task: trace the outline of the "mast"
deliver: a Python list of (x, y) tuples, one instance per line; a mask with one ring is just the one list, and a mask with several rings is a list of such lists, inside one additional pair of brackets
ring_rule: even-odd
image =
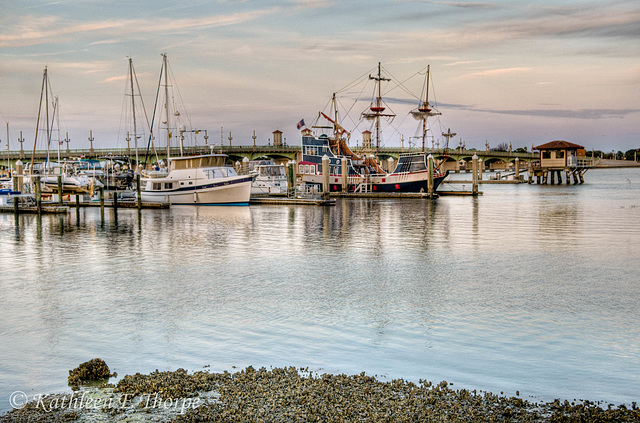
[(334, 112), (334, 121), (333, 119), (334, 127), (334, 137), (336, 142), (337, 150), (337, 156), (340, 156), (341, 152), (339, 139), (338, 124), (337, 125), (338, 119), (338, 114), (336, 100), (336, 95), (334, 92), (332, 96), (332, 101)]
[(379, 161), (380, 132), (380, 116), (391, 117), (396, 116), (392, 114), (385, 114), (381, 113), (386, 109), (382, 104), (381, 91), (381, 81), (390, 81), (390, 78), (386, 78), (382, 77), (381, 72), (381, 64), (379, 61), (378, 66), (378, 72), (377, 76), (368, 75), (370, 80), (375, 80), (377, 85), (377, 95), (375, 105), (370, 106), (371, 113), (366, 113), (364, 117), (371, 117), (375, 118), (376, 136), (376, 160)]
[[(426, 87), (426, 91), (425, 100), (423, 104), (419, 109), (419, 111), (428, 114), (431, 110), (429, 106), (428, 96), (429, 92), (429, 83), (430, 69), (430, 65), (427, 66)], [(422, 134), (422, 152), (425, 153), (425, 145), (427, 129), (426, 124), (427, 119), (425, 114), (425, 118), (422, 121), (423, 125)]]
[(49, 159), (49, 146), (51, 137), (49, 120), (48, 119), (49, 114), (48, 111), (49, 110), (48, 105), (48, 77), (47, 80), (47, 84), (45, 90), (45, 107), (46, 113), (47, 127), (46, 125), (47, 133), (46, 131), (48, 141), (47, 144), (47, 152), (45, 161), (45, 165), (43, 170), (46, 174), (46, 170)]
[(133, 116), (134, 144), (136, 160), (136, 174), (138, 171), (139, 159), (138, 155), (137, 130), (136, 122), (135, 101), (134, 93), (133, 74), (133, 69), (132, 58), (129, 58), (130, 83), (131, 89), (132, 112)]
[(169, 124), (169, 111), (168, 88), (168, 78), (167, 59), (167, 55), (163, 53), (163, 62), (165, 85), (165, 102), (166, 120), (167, 142), (167, 169), (169, 169), (170, 147), (170, 142), (171, 134)]
[[(55, 96), (54, 110), (52, 118), (52, 133), (53, 131), (53, 123), (55, 119), (57, 130), (57, 132), (58, 136), (56, 141), (57, 143), (58, 163), (62, 162), (61, 161), (60, 152), (60, 130), (59, 113), (59, 109), (58, 98), (59, 97)], [(58, 117), (56, 121), (56, 111)]]
[(426, 80), (425, 93), (425, 98), (423, 102), (421, 98), (419, 101), (418, 108), (413, 110), (410, 112), (416, 120), (422, 120), (422, 153), (425, 153), (426, 145), (426, 135), (428, 130), (427, 123), (427, 118), (430, 116), (434, 116), (442, 114), (436, 110), (434, 111), (429, 102), (429, 94), (430, 72), (430, 65), (427, 66)]
[[(32, 152), (31, 160), (30, 173), (33, 174), (34, 172), (34, 168), (35, 154), (37, 143), (38, 132), (40, 117), (42, 106), (42, 101), (46, 83), (47, 77), (47, 67), (45, 66), (43, 74), (43, 78), (38, 112), (36, 126), (34, 142), (34, 146)], [(48, 116), (47, 119), (48, 121)]]

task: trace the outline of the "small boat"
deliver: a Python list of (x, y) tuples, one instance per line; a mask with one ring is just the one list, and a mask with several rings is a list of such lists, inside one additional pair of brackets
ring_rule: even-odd
[[(93, 177), (78, 175), (69, 175), (61, 174), (63, 193), (88, 193), (93, 194), (94, 191), (103, 186), (103, 185), (100, 181)], [(58, 188), (58, 175), (45, 175), (41, 177), (41, 181), (43, 192), (57, 192)]]
[(228, 155), (222, 154), (209, 154), (205, 155), (180, 157), (173, 157), (169, 159), (169, 171), (165, 178), (143, 178), (141, 197), (143, 202), (167, 202), (173, 205), (248, 205), (250, 197), (253, 175), (238, 175), (234, 168), (225, 164)]
[(272, 160), (257, 160), (249, 162), (249, 172), (255, 176), (255, 178), (252, 184), (251, 193), (253, 195), (270, 194), (286, 194), (288, 186), (284, 165), (278, 165)]

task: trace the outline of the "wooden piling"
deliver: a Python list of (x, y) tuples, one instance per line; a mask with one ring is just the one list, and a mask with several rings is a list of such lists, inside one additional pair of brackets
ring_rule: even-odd
[(101, 220), (104, 220), (104, 187), (100, 187), (99, 190), (100, 209), (101, 216)]
[(434, 190), (434, 181), (433, 177), (434, 165), (434, 159), (433, 157), (430, 153), (427, 159), (427, 167), (428, 177), (427, 186), (428, 190), (429, 198), (433, 198)]
[(59, 206), (63, 206), (63, 200), (62, 193), (63, 195), (62, 180), (62, 175), (58, 175), (57, 179), (58, 193), (58, 202)]
[(76, 210), (79, 210), (80, 204), (80, 194), (76, 193), (75, 198), (75, 204)]
[(41, 181), (40, 176), (36, 176), (35, 179), (35, 186), (36, 204), (37, 214), (41, 216), (42, 210), (42, 200), (41, 185)]
[(322, 158), (322, 177), (323, 185), (322, 190), (323, 194), (328, 194), (330, 191), (330, 185), (329, 181), (330, 175), (330, 167), (329, 163), (330, 163), (329, 157), (325, 154)]
[(119, 192), (115, 191), (112, 193), (113, 197), (113, 205), (114, 213), (117, 213), (118, 207), (118, 193)]
[(478, 157), (476, 153), (472, 158), (472, 175), (473, 173), (472, 182), (472, 192), (475, 197), (478, 193)]
[(137, 202), (137, 206), (138, 210), (141, 210), (142, 206), (141, 191), (141, 177), (140, 173), (136, 173), (136, 182)]
[(346, 157), (343, 157), (341, 161), (341, 165), (342, 187), (342, 192), (347, 192), (348, 188), (348, 162)]

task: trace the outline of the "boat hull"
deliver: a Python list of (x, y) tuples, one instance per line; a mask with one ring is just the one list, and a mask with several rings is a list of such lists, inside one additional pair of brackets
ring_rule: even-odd
[(261, 180), (258, 178), (252, 183), (251, 194), (254, 195), (279, 194), (287, 194), (287, 183), (286, 179), (273, 181), (274, 180)]
[(231, 205), (249, 205), (252, 178), (250, 176), (237, 178), (233, 180), (229, 180), (191, 187), (182, 187), (174, 190), (158, 191), (141, 191), (141, 197), (143, 202), (167, 202), (173, 205), (204, 205), (208, 206)]
[[(362, 184), (366, 184), (366, 190), (370, 192), (403, 193), (411, 193), (428, 192), (428, 176), (426, 172), (420, 172), (408, 174), (391, 174), (383, 176), (374, 176), (370, 178), (369, 183), (362, 177), (348, 177), (348, 183), (347, 192), (363, 191), (362, 187), (358, 188)], [(342, 178), (339, 176), (331, 176), (329, 182), (329, 188), (330, 192), (338, 192), (342, 191)], [(322, 175), (301, 175), (304, 183), (316, 185), (322, 188)], [(433, 178), (434, 188), (434, 193), (442, 182), (446, 177), (449, 171), (436, 173)]]

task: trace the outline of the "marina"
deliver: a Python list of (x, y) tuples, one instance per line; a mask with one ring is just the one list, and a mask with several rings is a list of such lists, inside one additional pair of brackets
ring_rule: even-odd
[(221, 372), (247, 368), (299, 366), (321, 373), (356, 375), (364, 372), (384, 382), (392, 379), (447, 381), (456, 389), (483, 390), (534, 401), (586, 399), (616, 404), (632, 404), (640, 390), (640, 333), (637, 327), (639, 294), (633, 262), (638, 255), (640, 179), (637, 168), (596, 170), (583, 185), (485, 184), (482, 197), (441, 196), (437, 200), (411, 199), (336, 198), (332, 208), (295, 205), (232, 207), (175, 206), (165, 209), (106, 209), (103, 221), (97, 208), (89, 207), (57, 215), (20, 214), (17, 222), (12, 215), (0, 214), (0, 263), (30, 263), (17, 269), (3, 267), (0, 327), (5, 342), (0, 347), (0, 396), (6, 398), (17, 389), (29, 394), (67, 392), (68, 370), (93, 357), (102, 357), (118, 375), (180, 369)]

